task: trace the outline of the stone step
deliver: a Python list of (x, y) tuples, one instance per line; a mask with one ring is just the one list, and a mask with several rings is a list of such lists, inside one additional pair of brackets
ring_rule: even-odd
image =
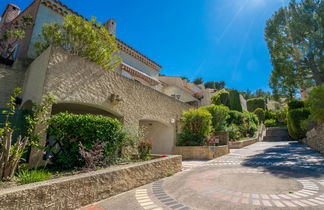
[(285, 127), (276, 127), (272, 128), (267, 128), (266, 132), (266, 136), (264, 137), (263, 141), (283, 141), (292, 140), (290, 136), (289, 137), (288, 129)]

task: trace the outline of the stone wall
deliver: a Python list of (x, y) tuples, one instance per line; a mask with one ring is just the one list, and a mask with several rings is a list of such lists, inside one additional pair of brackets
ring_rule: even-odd
[(308, 132), (307, 133), (307, 138), (303, 139), (302, 142), (306, 144), (310, 147), (323, 154), (324, 154), (324, 124), (323, 124), (319, 126), (318, 126), (315, 128), (314, 128)]
[(21, 88), (23, 83), (24, 77), (24, 70), (21, 68), (15, 65), (11, 67), (2, 65), (0, 65), (0, 109), (1, 107), (3, 108), (7, 102), (9, 102), (10, 97), (13, 93), (13, 89), (18, 87)]
[(181, 156), (171, 156), (126, 166), (119, 166), (114, 168), (110, 168), (93, 172), (55, 179), (42, 182), (24, 185), (0, 191), (0, 210), (14, 210), (18, 209), (23, 210), (44, 209), (48, 210), (57, 209), (75, 209), (98, 201), (149, 183), (165, 177), (182, 170), (182, 165)]
[(225, 146), (177, 146), (175, 149), (175, 153), (182, 156), (182, 159), (187, 160), (187, 159), (194, 160), (209, 160), (225, 155), (229, 153), (229, 149), (227, 145), (223, 145)]
[(230, 142), (229, 144), (229, 148), (232, 149), (238, 149), (248, 146), (257, 142), (258, 142), (258, 138), (250, 138), (252, 139), (243, 140), (234, 142)]

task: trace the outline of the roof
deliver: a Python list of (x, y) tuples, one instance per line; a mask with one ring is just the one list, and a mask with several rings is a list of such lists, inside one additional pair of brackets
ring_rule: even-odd
[[(124, 42), (117, 38), (116, 37), (116, 41), (119, 49), (120, 50), (128, 54), (144, 63), (149, 66), (155, 70), (159, 72), (161, 70), (162, 66), (161, 66), (141, 53), (136, 50)], [(66, 14), (71, 13), (81, 17), (85, 19), (83, 16), (69, 8), (65, 5), (60, 2), (61, 1), (55, 0), (42, 0), (41, 3), (51, 9), (63, 16), (68, 15)], [(66, 10), (68, 11), (64, 11), (60, 8), (57, 8), (54, 3), (55, 3)]]

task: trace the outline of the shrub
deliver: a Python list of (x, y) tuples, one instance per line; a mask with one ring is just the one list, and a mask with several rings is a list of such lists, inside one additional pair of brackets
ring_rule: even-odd
[(241, 112), (242, 112), (242, 108), (240, 99), (240, 95), (238, 91), (236, 90), (230, 90), (229, 93), (229, 107), (231, 110), (235, 110)]
[(254, 112), (257, 108), (261, 108), (265, 110), (266, 108), (266, 104), (264, 99), (262, 98), (251, 98), (253, 99), (248, 99), (247, 102), (247, 108), (249, 112)]
[(43, 169), (34, 170), (30, 170), (24, 169), (25, 170), (20, 170), (17, 172), (17, 176), (20, 184), (26, 184), (43, 181), (48, 180), (52, 175), (51, 173)]
[(212, 128), (212, 115), (206, 110), (200, 109), (196, 109), (198, 110), (191, 110), (187, 112), (184, 112), (181, 120), (181, 124), (182, 132), (179, 137), (178, 140), (178, 145), (181, 146), (199, 146), (203, 145), (205, 138), (210, 135)]
[(276, 120), (272, 119), (269, 119), (265, 121), (264, 124), (266, 127), (276, 127), (277, 125), (277, 124)]
[(230, 103), (229, 105), (229, 93), (225, 90), (224, 89), (219, 91), (211, 98), (212, 103), (215, 105), (223, 105), (229, 107)]
[(96, 169), (96, 167), (103, 167), (106, 165), (105, 160), (105, 153), (104, 155), (105, 150), (106, 142), (96, 142), (90, 150), (88, 150), (83, 146), (81, 142), (80, 141), (79, 152), (83, 159), (85, 163), (85, 168), (88, 169)]
[(241, 137), (239, 129), (237, 125), (233, 124), (228, 127), (229, 135), (229, 139), (232, 141), (239, 140)]
[(212, 116), (212, 122), (213, 130), (216, 131), (221, 131), (225, 130), (227, 124), (226, 121), (229, 117), (229, 108), (223, 105), (212, 105), (204, 107), (200, 108), (203, 109), (207, 110)]
[(312, 121), (313, 121), (318, 124), (324, 123), (324, 84), (321, 85), (316, 87), (310, 92), (310, 93), (306, 101), (306, 105), (310, 108), (310, 114), (311, 112), (310, 119)]
[(112, 119), (108, 117), (86, 114), (88, 115), (79, 115), (68, 113), (58, 113), (60, 114), (53, 115), (49, 121), (50, 126), (48, 130), (48, 135), (52, 137), (61, 144), (60, 152), (54, 156), (53, 161), (56, 165), (62, 167), (63, 169), (67, 169), (75, 167), (82, 167), (85, 163), (79, 151), (79, 146), (80, 142), (87, 150), (92, 150), (96, 142), (103, 142), (107, 143), (105, 147), (105, 157), (110, 162), (116, 161), (121, 155), (121, 150), (127, 144), (125, 136), (125, 133), (121, 124), (118, 120)]
[(139, 158), (143, 160), (148, 160), (150, 157), (150, 153), (152, 149), (152, 145), (151, 142), (150, 142), (146, 140), (147, 141), (141, 141), (138, 145)]
[(44, 24), (42, 31), (42, 39), (45, 42), (36, 42), (35, 47), (38, 53), (39, 54), (49, 47), (50, 45), (59, 46), (70, 52), (72, 54), (87, 58), (87, 59), (100, 65), (107, 69), (115, 69), (120, 63), (120, 58), (118, 55), (118, 47), (114, 36), (111, 36), (108, 30), (99, 23), (97, 21), (94, 17), (89, 21), (79, 16), (70, 14), (64, 17), (64, 23), (61, 25), (56, 23)]
[[(228, 128), (230, 131), (230, 135), (234, 136), (234, 140), (238, 135), (240, 137), (238, 138), (248, 137), (252, 137), (254, 136), (257, 129), (258, 119), (256, 115), (252, 113), (246, 112), (240, 112), (232, 110), (229, 113), (230, 117), (227, 121), (228, 125)], [(233, 131), (231, 131), (232, 128)], [(239, 134), (236, 133), (238, 132)]]
[(265, 113), (264, 109), (260, 108), (256, 108), (258, 109), (255, 109), (253, 113), (257, 115), (259, 122), (263, 122), (265, 119)]
[(297, 140), (300, 139), (304, 138), (306, 135), (306, 130), (302, 128), (301, 124), (303, 120), (305, 120), (309, 117), (310, 113), (309, 109), (307, 108), (297, 108), (299, 109), (295, 109), (288, 111), (287, 119), (288, 121), (288, 130), (291, 137)]
[(295, 109), (302, 108), (306, 107), (305, 106), (303, 101), (299, 100), (290, 100), (292, 101), (288, 102), (288, 111)]

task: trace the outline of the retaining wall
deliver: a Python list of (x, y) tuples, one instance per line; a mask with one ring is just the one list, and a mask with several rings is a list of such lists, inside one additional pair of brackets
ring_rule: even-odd
[(177, 146), (175, 149), (175, 153), (179, 155), (182, 155), (182, 159), (187, 160), (187, 159), (196, 160), (209, 160), (225, 155), (229, 153), (229, 150), (228, 145), (223, 145), (225, 146)]
[(317, 151), (323, 154), (324, 154), (324, 124), (321, 124), (323, 125), (318, 126), (315, 128), (314, 128), (308, 132), (307, 133), (307, 137), (301, 141)]
[(20, 186), (4, 190), (0, 192), (0, 209), (5, 210), (18, 209), (22, 210), (43, 209), (49, 210), (56, 209), (75, 209), (98, 201), (149, 183), (167, 176), (182, 170), (182, 163), (181, 156), (171, 156), (167, 157), (130, 165), (114, 167), (102, 170), (66, 177)]

